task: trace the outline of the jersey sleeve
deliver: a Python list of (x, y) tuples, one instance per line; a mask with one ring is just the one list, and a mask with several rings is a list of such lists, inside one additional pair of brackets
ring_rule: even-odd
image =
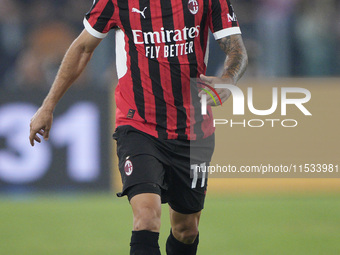
[(240, 30), (236, 15), (232, 6), (229, 0), (210, 0), (210, 10), (209, 8), (210, 18), (209, 27), (213, 34), (215, 39), (216, 40), (220, 39), (224, 37), (236, 34), (241, 34), (241, 30)]
[(115, 17), (115, 7), (112, 0), (94, 0), (93, 4), (89, 12), (85, 16), (83, 22), (85, 28), (89, 33), (95, 37), (102, 39), (106, 36), (110, 29), (117, 27), (117, 21)]

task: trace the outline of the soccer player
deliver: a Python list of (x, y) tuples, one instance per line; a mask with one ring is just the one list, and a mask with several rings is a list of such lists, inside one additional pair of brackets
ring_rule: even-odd
[[(117, 152), (119, 159), (119, 167), (124, 188), (118, 196), (127, 196), (133, 211), (133, 228), (130, 246), (130, 254), (139, 255), (153, 255), (160, 254), (158, 240), (160, 227), (161, 203), (169, 203), (171, 229), (166, 245), (167, 255), (187, 255), (196, 254), (198, 242), (198, 226), (207, 186), (207, 179), (205, 173), (199, 174), (196, 166), (208, 166), (212, 155), (214, 146), (214, 131), (212, 114), (210, 105), (214, 104), (213, 98), (207, 99), (207, 115), (202, 115), (199, 100), (199, 89), (190, 81), (200, 78), (200, 85), (211, 88), (216, 84), (236, 84), (246, 68), (247, 57), (237, 19), (229, 0), (95, 0), (91, 9), (84, 18), (84, 29), (67, 51), (54, 82), (42, 105), (33, 117), (30, 126), (30, 144), (34, 146), (34, 141), (41, 142), (40, 134), (47, 141), (52, 123), (54, 110), (59, 100), (84, 69), (97, 46), (110, 30), (116, 30), (116, 62), (119, 81), (115, 91), (116, 107), (116, 128), (114, 136), (117, 142)], [(205, 77), (208, 43), (208, 33), (209, 27), (226, 56), (223, 75), (219, 77)], [(229, 98), (231, 91), (224, 89), (216, 89), (222, 103)]]

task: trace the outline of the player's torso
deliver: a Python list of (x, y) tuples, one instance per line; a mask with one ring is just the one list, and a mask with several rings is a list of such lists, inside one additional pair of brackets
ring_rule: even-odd
[(204, 60), (203, 51), (205, 53), (207, 33), (207, 15), (209, 0), (117, 0), (117, 6), (119, 10), (119, 26), (125, 34), (126, 38), (126, 43), (133, 44), (140, 56), (144, 56), (150, 59), (156, 59), (160, 62), (165, 62), (185, 64), (200, 63)]
[[(118, 47), (117, 56), (117, 70), (119, 81), (116, 91), (117, 113), (117, 125), (131, 125), (138, 129), (155, 136), (170, 139), (191, 139), (191, 123), (196, 123), (200, 127), (204, 117), (197, 113), (193, 122), (190, 117), (193, 110), (190, 78), (196, 78), (206, 70), (205, 57), (208, 34), (209, 0), (113, 0), (116, 5), (115, 15), (119, 29), (116, 38)], [(195, 133), (202, 137), (205, 133), (201, 131)]]

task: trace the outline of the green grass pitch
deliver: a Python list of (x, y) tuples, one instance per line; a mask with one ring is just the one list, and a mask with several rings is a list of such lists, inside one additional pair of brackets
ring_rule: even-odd
[[(331, 255), (340, 255), (340, 194), (308, 195), (240, 195), (218, 196), (209, 194), (202, 216), (200, 226), (200, 243), (198, 255), (218, 255), (222, 254), (247, 255), (264, 255), (268, 254), (283, 255), (318, 255), (322, 254)], [(132, 215), (126, 199), (118, 199), (114, 195), (100, 194), (93, 195), (82, 194), (78, 195), (51, 195), (24, 197), (14, 197), (0, 196), (0, 255), (103, 255), (129, 255), (129, 241), (132, 222)], [(164, 204), (162, 215), (162, 226), (160, 240), (163, 255), (165, 241), (169, 232), (168, 209)]]

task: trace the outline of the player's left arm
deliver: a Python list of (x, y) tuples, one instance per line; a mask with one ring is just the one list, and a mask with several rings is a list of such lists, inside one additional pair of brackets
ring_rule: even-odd
[[(224, 65), (224, 69), (223, 73), (221, 77), (207, 76), (201, 74), (200, 79), (209, 85), (220, 84), (229, 84), (236, 85), (237, 81), (241, 78), (245, 71), (248, 63), (248, 58), (247, 54), (242, 38), (240, 34), (237, 34), (221, 38), (217, 41), (220, 47), (226, 55), (226, 59)], [(226, 101), (232, 93), (227, 89), (216, 88), (216, 90), (219, 95), (221, 99), (222, 103)], [(213, 106), (215, 104), (212, 98), (208, 97), (207, 100), (207, 104)], [(220, 105), (219, 100), (215, 101)]]

